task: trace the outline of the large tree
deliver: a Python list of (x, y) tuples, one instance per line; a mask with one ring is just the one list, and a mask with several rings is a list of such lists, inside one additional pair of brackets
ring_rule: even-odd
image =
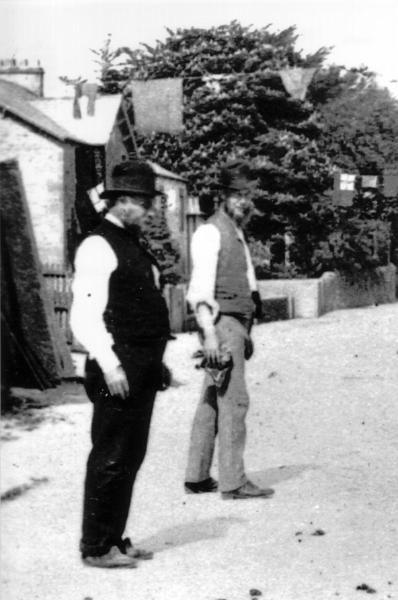
[[(374, 74), (365, 67), (348, 70), (342, 66), (333, 65), (323, 69), (316, 74), (309, 90), (309, 97), (318, 111), (323, 124), (323, 132), (320, 138), (320, 148), (327, 153), (337, 168), (344, 172), (359, 175), (377, 175), (380, 184), (386, 171), (391, 168), (396, 171), (398, 167), (398, 101), (391, 96), (388, 90), (378, 87), (375, 82)], [(351, 267), (351, 271), (387, 263), (391, 249), (393, 261), (398, 265), (397, 253), (398, 241), (398, 195), (386, 198), (383, 194), (383, 186), (373, 190), (357, 188), (352, 207), (334, 210), (333, 230), (329, 231), (322, 246), (325, 252), (318, 252), (317, 264), (322, 268), (337, 268), (346, 271)]]
[[(274, 258), (270, 273), (303, 276), (318, 274), (331, 264), (325, 247), (341, 216), (325, 192), (331, 188), (333, 165), (338, 165), (339, 151), (333, 152), (328, 141), (332, 131), (332, 110), (324, 112), (323, 107), (340, 99), (342, 92), (354, 86), (357, 91), (364, 87), (361, 82), (372, 76), (365, 70), (351, 70), (342, 78), (340, 68), (322, 69), (328, 50), (324, 48), (307, 56), (295, 48), (297, 37), (295, 26), (279, 32), (272, 32), (269, 26), (257, 29), (234, 22), (227, 25), (205, 29), (193, 28), (168, 31), (168, 36), (151, 47), (145, 44), (140, 49), (120, 48), (112, 55), (109, 44), (104, 49), (102, 79), (105, 90), (115, 92), (130, 78), (182, 77), (184, 82), (184, 133), (178, 137), (159, 133), (137, 139), (142, 154), (187, 178), (191, 194), (197, 195), (204, 212), (210, 211), (215, 192), (214, 186), (220, 164), (230, 157), (241, 156), (248, 158), (259, 185), (252, 196), (259, 210), (249, 226), (258, 273), (263, 276), (269, 275), (263, 244), (271, 245)], [(286, 93), (279, 71), (292, 67), (317, 68), (315, 82), (310, 88), (307, 101), (297, 100)], [(291, 250), (291, 264), (286, 268), (282, 241), (287, 231), (294, 240)], [(119, 56), (124, 58), (123, 68), (113, 69), (113, 60)], [(219, 76), (213, 81), (208, 77), (212, 75)]]
[(360, 174), (370, 174), (381, 175), (384, 169), (389, 166), (398, 164), (398, 102), (394, 100), (386, 89), (381, 89), (371, 82), (360, 89), (345, 89), (341, 94), (325, 103), (320, 109), (325, 128), (321, 140), (321, 146), (337, 166), (343, 170)]
[[(214, 186), (221, 163), (231, 157), (244, 156), (250, 161), (259, 184), (254, 196), (259, 212), (251, 225), (251, 235), (263, 241), (277, 239), (301, 215), (311, 210), (311, 204), (330, 186), (332, 165), (327, 156), (319, 150), (317, 141), (321, 131), (311, 103), (292, 98), (284, 88), (279, 71), (291, 67), (320, 67), (328, 51), (323, 48), (314, 54), (305, 56), (295, 49), (297, 35), (294, 26), (277, 33), (271, 31), (269, 26), (257, 30), (234, 22), (228, 25), (203, 29), (194, 28), (169, 31), (165, 41), (158, 41), (154, 47), (144, 44), (142, 49), (121, 48), (118, 52), (126, 58), (123, 69), (108, 69), (103, 75), (104, 88), (114, 92), (114, 83), (132, 78), (182, 77), (184, 82), (184, 133), (179, 137), (161, 134), (138, 138), (141, 152), (164, 167), (178, 172), (188, 179), (191, 194), (198, 195), (203, 211), (210, 210), (215, 193)], [(214, 82), (207, 80), (212, 74), (219, 76)], [(296, 266), (299, 273), (304, 264)]]

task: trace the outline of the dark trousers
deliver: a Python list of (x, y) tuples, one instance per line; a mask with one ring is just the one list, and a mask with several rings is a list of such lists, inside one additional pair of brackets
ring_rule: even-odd
[(115, 350), (126, 373), (130, 389), (130, 395), (125, 399), (111, 396), (104, 380), (102, 372), (95, 360), (88, 360), (86, 366), (85, 388), (88, 396), (93, 403), (92, 434), (92, 449), (88, 458), (84, 494), (82, 537), (80, 547), (83, 556), (92, 556), (106, 554), (113, 545), (122, 547), (122, 538), (129, 512), (135, 478), (145, 456), (152, 413), (156, 392), (160, 388), (162, 358), (165, 347), (165, 341), (138, 345), (124, 344), (116, 345)]

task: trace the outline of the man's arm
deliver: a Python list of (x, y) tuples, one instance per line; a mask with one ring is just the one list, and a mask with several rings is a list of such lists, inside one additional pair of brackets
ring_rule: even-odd
[(191, 254), (193, 266), (191, 279), (187, 295), (187, 299), (194, 311), (198, 325), (203, 335), (203, 349), (210, 366), (217, 365), (220, 355), (219, 342), (214, 324), (219, 312), (219, 306), (214, 297), (218, 258), (220, 247), (220, 234), (217, 228), (211, 224), (204, 224), (197, 229), (193, 236), (191, 246)]
[(216, 367), (220, 364), (221, 360), (220, 345), (215, 326), (213, 314), (210, 308), (206, 303), (203, 303), (198, 305), (196, 312), (197, 321), (203, 336), (203, 351), (208, 363), (211, 368)]
[(213, 224), (205, 224), (200, 226), (195, 232), (192, 238), (191, 245), (192, 273), (187, 296), (187, 300), (197, 314), (197, 308), (200, 304), (204, 303), (208, 305), (214, 319), (218, 316), (219, 308), (218, 304), (215, 300), (215, 288), (218, 258), (221, 240), (219, 231)]
[(108, 300), (110, 276), (117, 266), (117, 259), (110, 245), (101, 236), (91, 236), (82, 243), (77, 252), (75, 262), (75, 274), (72, 287), (73, 297), (70, 318), (71, 329), (76, 338), (86, 349), (91, 357), (97, 361), (103, 373), (111, 394), (125, 397), (129, 390), (126, 376), (120, 364), (120, 360), (113, 350), (114, 341), (112, 336), (106, 329), (103, 316)]

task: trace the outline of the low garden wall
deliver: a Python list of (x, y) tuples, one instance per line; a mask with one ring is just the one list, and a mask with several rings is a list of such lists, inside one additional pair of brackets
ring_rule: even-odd
[(317, 317), (323, 314), (334, 310), (394, 302), (396, 298), (396, 267), (391, 264), (384, 267), (378, 267), (372, 275), (366, 275), (353, 281), (347, 279), (337, 273), (327, 272), (317, 279), (297, 279), (263, 280), (258, 282), (260, 294), (263, 299), (284, 296), (288, 298), (289, 318), (306, 318)]

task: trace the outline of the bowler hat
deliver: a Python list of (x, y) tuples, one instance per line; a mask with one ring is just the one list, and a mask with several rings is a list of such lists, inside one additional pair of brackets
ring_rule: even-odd
[(155, 175), (153, 169), (146, 161), (138, 160), (130, 160), (117, 164), (113, 169), (108, 183), (105, 190), (100, 194), (101, 198), (108, 198), (120, 194), (134, 194), (144, 195), (150, 197), (154, 197), (158, 192), (155, 187)]
[(219, 177), (219, 187), (233, 191), (242, 191), (246, 190), (252, 186), (253, 182), (250, 178), (250, 168), (249, 163), (241, 159), (236, 159), (228, 162), (221, 166)]

